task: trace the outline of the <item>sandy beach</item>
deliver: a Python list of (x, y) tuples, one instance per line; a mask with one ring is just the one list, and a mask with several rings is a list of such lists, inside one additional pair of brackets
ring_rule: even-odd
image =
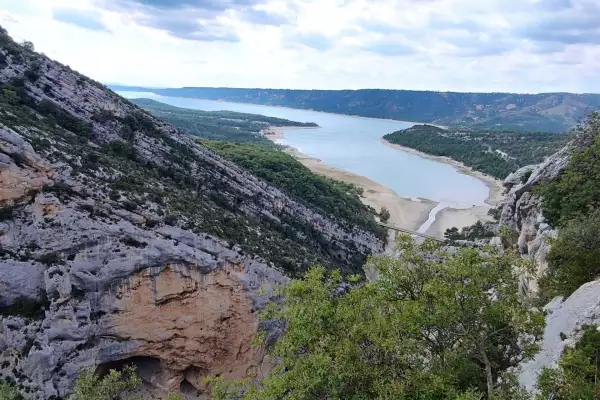
[(363, 195), (361, 199), (363, 203), (372, 207), (379, 211), (382, 207), (386, 207), (390, 212), (390, 218), (388, 222), (394, 225), (411, 230), (416, 230), (428, 219), (429, 213), (438, 203), (424, 199), (417, 201), (401, 197), (391, 189), (376, 182), (368, 178), (351, 172), (326, 165), (320, 160), (310, 157), (291, 148), (287, 148), (285, 151), (292, 155), (299, 161), (313, 172), (322, 175), (341, 181), (352, 183), (363, 188)]
[(315, 129), (319, 127), (311, 126), (301, 126), (297, 127), (293, 126), (286, 127), (267, 127), (259, 132), (268, 139), (275, 142), (279, 140), (284, 138), (284, 133), (286, 129)]
[(475, 170), (457, 161), (447, 157), (436, 156), (427, 154), (411, 148), (391, 143), (381, 137), (380, 141), (384, 144), (390, 147), (426, 158), (435, 161), (451, 165), (458, 171), (463, 174), (472, 176), (482, 181), (489, 188), (490, 192), (488, 197), (485, 202), (491, 206), (495, 206), (504, 198), (503, 194), (504, 188), (501, 181), (483, 173)]
[(496, 206), (503, 198), (503, 193), (504, 189), (501, 181), (473, 169), (461, 163), (447, 157), (434, 156), (406, 147), (390, 143), (382, 138), (381, 142), (388, 146), (439, 162), (445, 163), (451, 165), (461, 173), (472, 176), (484, 182), (489, 189), (489, 195), (485, 202), (489, 205), (487, 206), (479, 206), (466, 209), (445, 208), (439, 211), (434, 222), (425, 233), (435, 237), (443, 238), (446, 230), (453, 227), (461, 228), (467, 226), (475, 224), (478, 220), (487, 221), (493, 220), (488, 214), (489, 209)]
[[(428, 220), (430, 211), (437, 206), (437, 202), (425, 199), (413, 200), (399, 196), (395, 191), (368, 178), (354, 173), (327, 165), (320, 160), (308, 156), (288, 146), (285, 150), (313, 172), (338, 180), (354, 184), (363, 188), (364, 192), (361, 199), (363, 203), (372, 207), (379, 211), (382, 207), (386, 207), (390, 212), (390, 223), (402, 228), (415, 231)], [(487, 211), (502, 199), (502, 187), (501, 182), (471, 169), (453, 160), (443, 157), (431, 156), (411, 149), (389, 143), (382, 140), (385, 144), (403, 151), (407, 151), (429, 159), (453, 165), (459, 172), (473, 176), (482, 181), (489, 187), (490, 193), (486, 202), (489, 206), (482, 206), (463, 209), (444, 208), (438, 213), (434, 222), (425, 233), (429, 235), (442, 238), (446, 229), (456, 227), (460, 228), (473, 224), (479, 220), (490, 220)], [(275, 142), (284, 138), (285, 129), (314, 129), (310, 127), (271, 127), (262, 131), (265, 137)], [(393, 243), (393, 233), (390, 231), (390, 243)]]

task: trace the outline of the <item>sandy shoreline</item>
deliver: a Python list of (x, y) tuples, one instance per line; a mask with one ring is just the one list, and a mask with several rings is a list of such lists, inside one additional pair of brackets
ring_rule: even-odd
[[(361, 198), (362, 202), (378, 210), (385, 206), (390, 212), (390, 223), (405, 229), (416, 231), (420, 227), (428, 220), (430, 211), (437, 206), (437, 202), (426, 199), (415, 200), (401, 197), (395, 191), (368, 178), (354, 173), (324, 164), (321, 160), (307, 156), (295, 149), (289, 147), (285, 150), (313, 172), (334, 179), (354, 184), (363, 188), (364, 192)], [(429, 235), (442, 238), (445, 230), (455, 226), (459, 228), (473, 224), (479, 220), (491, 219), (486, 212), (502, 198), (502, 186), (500, 182), (492, 178), (471, 170), (456, 161), (432, 156), (399, 146), (393, 145), (383, 141), (387, 145), (440, 162), (451, 164), (460, 172), (471, 175), (483, 181), (490, 190), (490, 194), (486, 202), (488, 206), (473, 207), (468, 209), (455, 209), (448, 207), (439, 211), (434, 222), (426, 232)], [(286, 129), (315, 129), (311, 127), (269, 127), (262, 131), (265, 137), (275, 142), (284, 138)], [(390, 233), (390, 243), (394, 233)]]
[(303, 154), (292, 148), (288, 148), (284, 150), (293, 156), (299, 161), (313, 172), (322, 175), (341, 181), (352, 183), (363, 188), (363, 194), (361, 200), (366, 204), (374, 208), (378, 211), (383, 207), (389, 208), (390, 214), (389, 223), (411, 230), (416, 230), (428, 219), (429, 213), (438, 203), (424, 199), (417, 201), (401, 197), (391, 189), (363, 176), (327, 165), (321, 161)]
[(268, 139), (274, 141), (284, 139), (284, 134), (286, 129), (295, 129), (293, 130), (302, 129), (315, 129), (320, 128), (317, 126), (288, 126), (284, 127), (267, 127), (259, 132)]
[(504, 188), (501, 181), (488, 175), (486, 175), (467, 166), (462, 163), (448, 157), (436, 156), (421, 152), (417, 150), (392, 143), (382, 138), (379, 140), (387, 146), (425, 158), (435, 161), (451, 165), (460, 173), (474, 177), (482, 181), (489, 188), (490, 192), (488, 197), (485, 202), (491, 206), (495, 206), (504, 198), (503, 194)]

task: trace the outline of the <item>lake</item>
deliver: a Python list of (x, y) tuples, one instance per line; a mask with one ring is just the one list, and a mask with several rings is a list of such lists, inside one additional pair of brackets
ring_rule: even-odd
[(483, 205), (489, 194), (489, 189), (483, 182), (473, 177), (459, 173), (454, 167), (389, 147), (380, 142), (381, 137), (389, 133), (410, 127), (414, 123), (351, 116), (280, 107), (185, 98), (167, 97), (145, 92), (117, 92), (123, 96), (129, 98), (150, 98), (168, 104), (180, 107), (210, 111), (225, 110), (257, 114), (304, 122), (315, 122), (321, 127), (313, 129), (286, 129), (284, 139), (279, 143), (293, 147), (310, 156), (321, 160), (326, 164), (367, 177), (394, 190), (400, 196), (410, 198), (425, 198), (441, 203), (440, 205), (461, 208)]

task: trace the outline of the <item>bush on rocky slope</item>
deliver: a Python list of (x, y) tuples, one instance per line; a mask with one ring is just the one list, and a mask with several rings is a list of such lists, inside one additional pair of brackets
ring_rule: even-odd
[(575, 142), (580, 144), (573, 147), (574, 152), (570, 164), (563, 172), (559, 178), (537, 189), (537, 193), (544, 197), (543, 203), (544, 215), (549, 221), (551, 225), (558, 227), (566, 225), (572, 219), (587, 215), (591, 212), (600, 208), (600, 164), (598, 160), (600, 156), (600, 113), (591, 113), (587, 121), (580, 129), (579, 135)]
[(547, 258), (549, 264), (549, 268), (545, 276), (540, 279), (540, 284), (544, 297), (548, 300), (558, 295), (569, 295), (586, 282), (594, 280), (600, 273), (600, 209), (589, 215), (568, 221), (566, 225), (561, 228), (558, 238), (551, 242), (552, 246)]

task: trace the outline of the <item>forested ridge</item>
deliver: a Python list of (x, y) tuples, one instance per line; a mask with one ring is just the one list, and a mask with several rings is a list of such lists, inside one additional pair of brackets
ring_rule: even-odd
[(385, 135), (384, 139), (391, 143), (415, 149), (431, 155), (448, 157), (460, 162), (474, 169), (499, 179), (503, 179), (517, 169), (523, 166), (539, 163), (546, 157), (556, 152), (566, 144), (569, 138), (567, 135), (539, 132), (492, 131), (484, 132), (466, 130), (444, 129), (430, 125), (416, 125), (410, 128)]
[(301, 199), (331, 215), (342, 218), (380, 235), (385, 238), (385, 230), (376, 223), (373, 217), (376, 211), (362, 204), (360, 198), (363, 189), (354, 185), (335, 180), (313, 173), (292, 156), (278, 149), (271, 148), (256, 144), (242, 143), (234, 143), (222, 141), (203, 141), (202, 143), (224, 157), (230, 160), (292, 196)]
[(549, 93), (533, 94), (498, 93), (467, 93), (377, 89), (345, 90), (315, 90), (191, 87), (158, 89), (126, 86), (110, 85), (113, 90), (145, 91), (167, 96), (199, 98), (268, 105), (275, 105), (343, 114), (463, 127), (472, 127), (476, 129), (491, 129), (550, 132), (566, 132), (584, 117), (588, 110), (600, 107), (600, 94)]
[(314, 127), (319, 125), (311, 122), (307, 123), (260, 115), (235, 112), (231, 111), (206, 111), (176, 107), (150, 99), (132, 99), (132, 102), (149, 111), (156, 116), (191, 135), (210, 140), (227, 140), (239, 142), (246, 142), (259, 143), (269, 147), (273, 144), (259, 132), (268, 127), (280, 127), (291, 126)]

